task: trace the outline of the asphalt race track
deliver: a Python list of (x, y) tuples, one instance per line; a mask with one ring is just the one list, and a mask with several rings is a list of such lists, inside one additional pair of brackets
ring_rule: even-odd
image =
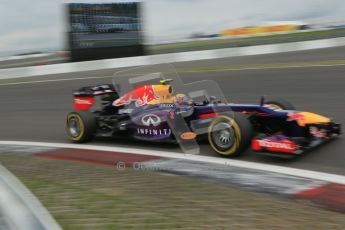
[[(337, 122), (345, 124), (345, 89), (345, 65), (333, 64), (340, 60), (345, 60), (345, 47), (269, 55), (252, 56), (193, 62), (179, 63), (174, 64), (178, 69), (223, 66), (269, 64), (277, 67), (266, 67), (244, 68), (240, 70), (202, 71), (187, 71), (179, 73), (185, 83), (201, 80), (212, 79), (218, 83), (230, 102), (253, 102), (258, 103), (261, 95), (266, 95), (270, 98), (279, 97), (291, 101), (298, 109), (319, 113), (334, 118)], [(17, 140), (55, 142), (68, 142), (64, 132), (64, 123), (66, 114), (72, 110), (72, 90), (84, 86), (111, 82), (111, 78), (83, 79), (64, 81), (58, 81), (58, 79), (110, 76), (117, 70), (103, 70), (84, 73), (75, 73), (68, 75), (59, 75), (45, 76), (28, 79), (19, 79), (7, 81), (11, 82), (57, 80), (49, 82), (39, 82), (27, 84), (6, 84), (0, 81), (0, 140)], [(336, 140), (326, 144), (295, 159), (289, 160), (259, 155), (247, 151), (241, 160), (252, 161), (340, 174), (345, 175), (345, 138), (341, 137)], [(167, 145), (158, 147), (154, 144), (139, 142), (134, 146), (132, 141), (108, 139), (97, 139), (91, 144), (128, 146), (142, 148), (162, 149), (180, 151), (177, 146)], [(208, 145), (201, 145), (201, 155), (215, 155)], [(294, 67), (294, 63), (305, 63), (304, 66)]]

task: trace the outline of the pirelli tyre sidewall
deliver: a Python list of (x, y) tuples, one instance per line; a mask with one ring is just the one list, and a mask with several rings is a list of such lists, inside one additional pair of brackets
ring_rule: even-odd
[(208, 140), (213, 150), (220, 155), (227, 157), (237, 157), (247, 149), (250, 145), (251, 140), (254, 134), (252, 126), (249, 120), (244, 115), (235, 113), (233, 116), (223, 115), (215, 117), (210, 124), (208, 128)]
[(94, 116), (91, 112), (87, 111), (79, 111), (77, 112), (72, 112), (67, 115), (66, 123), (65, 126), (65, 130), (69, 139), (73, 142), (79, 143), (83, 143), (88, 142), (92, 140), (96, 131), (96, 120)]

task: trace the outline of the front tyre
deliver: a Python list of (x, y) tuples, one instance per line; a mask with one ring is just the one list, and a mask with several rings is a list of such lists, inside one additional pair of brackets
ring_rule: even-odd
[(65, 130), (69, 139), (73, 142), (79, 143), (83, 143), (88, 142), (92, 140), (96, 131), (97, 123), (96, 125), (96, 120), (94, 116), (91, 112), (87, 111), (79, 111), (77, 112), (72, 112), (67, 115)]
[(208, 131), (208, 139), (210, 144), (214, 151), (223, 156), (230, 157), (237, 157), (246, 150), (249, 146), (254, 132), (252, 126), (250, 122), (244, 115), (240, 114), (235, 114), (235, 116), (221, 116), (215, 117), (209, 126)]
[(289, 102), (283, 99), (277, 98), (279, 99), (268, 100), (270, 101), (265, 102), (265, 105), (267, 105), (275, 109), (282, 110), (296, 110), (296, 108)]

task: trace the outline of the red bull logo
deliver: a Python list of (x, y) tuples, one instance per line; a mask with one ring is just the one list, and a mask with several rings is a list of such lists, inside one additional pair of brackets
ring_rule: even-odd
[(148, 104), (154, 104), (159, 103), (170, 102), (171, 98), (171, 95), (172, 91), (171, 86), (167, 85), (145, 85), (136, 88), (133, 90), (127, 93), (118, 99), (113, 102), (113, 106), (118, 106), (127, 105), (133, 102), (134, 102), (136, 107), (139, 107)]
[(326, 117), (324, 117), (320, 115), (308, 112), (301, 112), (299, 113), (290, 113), (289, 112), (287, 121), (297, 121), (298, 125), (303, 126), (308, 125), (306, 124), (321, 123), (326, 123), (330, 122), (330, 119)]
[(144, 85), (146, 86), (142, 86), (138, 87), (131, 91), (127, 93), (118, 99), (113, 102), (113, 106), (118, 106), (127, 105), (131, 103), (131, 102), (135, 102), (135, 106), (139, 107), (144, 105), (151, 101), (156, 100), (157, 98), (154, 91), (153, 86), (154, 85)]
[(288, 116), (288, 120), (286, 121), (297, 121), (304, 120), (305, 118), (304, 114), (302, 113), (289, 113)]

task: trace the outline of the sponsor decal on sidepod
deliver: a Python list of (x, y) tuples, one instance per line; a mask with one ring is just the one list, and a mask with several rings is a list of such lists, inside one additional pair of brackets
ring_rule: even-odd
[(195, 139), (197, 135), (195, 134), (197, 133), (191, 132), (185, 132), (181, 134), (180, 137), (182, 140), (191, 140)]
[(154, 126), (154, 127), (158, 126), (161, 122), (161, 121), (160, 117), (154, 114), (148, 114), (144, 116), (143, 116), (141, 120), (142, 124), (146, 126)]
[(170, 136), (171, 132), (171, 130), (167, 128), (163, 129), (147, 128), (137, 128), (137, 134), (143, 135), (158, 136)]
[(137, 128), (137, 134), (142, 135), (144, 135), (150, 137), (166, 137), (171, 135), (171, 130), (168, 128), (154, 128), (161, 124), (161, 118), (158, 116), (154, 114), (146, 114), (141, 118), (141, 122), (143, 125), (149, 127), (147, 128)]

